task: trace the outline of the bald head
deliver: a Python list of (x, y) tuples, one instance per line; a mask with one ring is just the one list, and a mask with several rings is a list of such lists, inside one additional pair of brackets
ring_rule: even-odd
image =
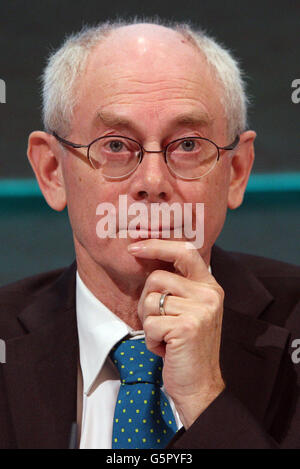
[(126, 44), (136, 48), (136, 52), (139, 57), (155, 47), (157, 47), (156, 52), (158, 55), (162, 49), (167, 49), (171, 52), (175, 50), (184, 51), (187, 47), (192, 45), (199, 54), (200, 50), (196, 48), (193, 40), (185, 38), (182, 33), (171, 28), (159, 25), (147, 23), (142, 23), (130, 25), (122, 26), (111, 31), (111, 32), (107, 38), (112, 46), (120, 44), (124, 52), (126, 52)]
[[(136, 137), (145, 133), (137, 125), (143, 121), (146, 129), (153, 128), (153, 135), (157, 127), (161, 130), (171, 114), (177, 115), (177, 122), (194, 122), (200, 124), (210, 124), (215, 121), (217, 126), (226, 128), (225, 110), (221, 103), (223, 88), (216, 82), (212, 69), (201, 52), (178, 32), (165, 27), (149, 24), (140, 24), (122, 27), (112, 31), (102, 40), (97, 43), (90, 53), (82, 78), (78, 84), (77, 95), (77, 102), (72, 123), (72, 129), (82, 129), (86, 127), (86, 115), (96, 124), (82, 136), (82, 141), (94, 138), (93, 130), (99, 121), (99, 115), (108, 128), (113, 124), (125, 123), (116, 127), (126, 135), (134, 129)], [(174, 131), (175, 122), (168, 132)], [(105, 131), (105, 127), (99, 127), (100, 131)], [(223, 130), (216, 129), (221, 135)]]
[(220, 94), (219, 99), (220, 106), (224, 108), (228, 122), (228, 133), (233, 136), (244, 130), (246, 122), (246, 98), (243, 88), (243, 83), (237, 66), (230, 54), (209, 37), (202, 32), (192, 30), (189, 26), (182, 24), (174, 24), (169, 27), (149, 22), (129, 24), (122, 23), (105, 23), (93, 28), (88, 28), (69, 38), (64, 44), (50, 59), (43, 77), (43, 95), (44, 99), (43, 116), (46, 130), (55, 130), (66, 136), (69, 132), (71, 119), (75, 106), (78, 101), (78, 90), (81, 86), (88, 68), (103, 67), (108, 70), (111, 64), (119, 62), (121, 68), (127, 64), (127, 69), (133, 71), (139, 69), (139, 76), (144, 82), (155, 77), (159, 80), (166, 76), (173, 77), (176, 69), (190, 67), (191, 77), (195, 77), (197, 73), (204, 79), (203, 71), (213, 77), (215, 86), (215, 92)]
[(97, 44), (91, 53), (88, 62), (88, 67), (102, 66), (108, 67), (113, 63), (119, 62), (120, 67), (125, 67), (128, 71), (133, 70), (140, 75), (148, 76), (148, 80), (154, 79), (153, 74), (164, 76), (171, 74), (175, 64), (183, 68), (189, 63), (194, 63), (195, 67), (204, 66), (205, 58), (191, 40), (189, 42), (181, 33), (163, 26), (145, 23), (123, 26), (113, 30), (102, 40)]

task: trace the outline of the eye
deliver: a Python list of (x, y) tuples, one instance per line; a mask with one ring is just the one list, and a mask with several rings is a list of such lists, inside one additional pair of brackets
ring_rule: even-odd
[(189, 152), (194, 150), (195, 148), (195, 141), (194, 141), (190, 139), (189, 140), (185, 140), (181, 142), (181, 147), (184, 151)]
[(124, 143), (122, 141), (118, 140), (113, 140), (109, 142), (109, 148), (110, 148), (112, 152), (120, 152), (124, 147)]

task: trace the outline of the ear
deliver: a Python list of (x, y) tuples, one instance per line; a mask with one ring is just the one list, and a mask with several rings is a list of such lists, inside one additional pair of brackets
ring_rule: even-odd
[(254, 141), (256, 137), (256, 133), (253, 131), (245, 131), (240, 136), (240, 141), (234, 154), (231, 158), (230, 181), (228, 197), (228, 206), (230, 209), (234, 209), (238, 207), (242, 204), (245, 191), (252, 167), (254, 160)]
[(27, 155), (36, 177), (40, 188), (49, 206), (55, 210), (62, 211), (66, 206), (66, 193), (63, 176), (61, 159), (62, 157), (62, 150), (54, 137), (46, 132), (36, 131), (31, 133), (29, 137)]

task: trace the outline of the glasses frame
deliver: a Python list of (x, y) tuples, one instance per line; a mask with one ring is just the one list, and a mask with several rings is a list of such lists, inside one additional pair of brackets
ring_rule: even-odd
[[(87, 154), (85, 155), (88, 160), (93, 168), (94, 169), (98, 169), (94, 167), (90, 157), (90, 149), (92, 145), (98, 141), (109, 137), (112, 138), (124, 138), (130, 141), (134, 142), (139, 145), (141, 151), (137, 165), (128, 173), (122, 176), (108, 176), (104, 174), (104, 177), (111, 179), (122, 179), (128, 176), (134, 172), (141, 163), (143, 159), (145, 153), (163, 153), (164, 155), (165, 162), (171, 172), (180, 178), (186, 180), (192, 180), (199, 179), (207, 175), (211, 171), (213, 170), (216, 164), (219, 160), (221, 155), (221, 151), (226, 151), (233, 150), (238, 144), (240, 140), (239, 134), (237, 135), (234, 141), (230, 144), (226, 146), (221, 147), (211, 140), (203, 137), (191, 136), (186, 137), (177, 139), (170, 142), (161, 150), (151, 151), (146, 149), (137, 141), (129, 137), (126, 137), (122, 135), (106, 135), (95, 139), (87, 145), (81, 144), (77, 144), (69, 141), (61, 137), (54, 131), (51, 134), (61, 143), (74, 149), (85, 148), (87, 149)], [(217, 157), (213, 166), (204, 174), (200, 176), (190, 178), (181, 176), (174, 171), (169, 165), (167, 157), (167, 151), (170, 146), (179, 141), (189, 140), (187, 139), (195, 139), (207, 141), (214, 145), (217, 150)]]

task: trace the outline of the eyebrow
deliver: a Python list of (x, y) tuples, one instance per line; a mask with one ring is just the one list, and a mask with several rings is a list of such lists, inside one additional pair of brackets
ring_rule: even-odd
[[(171, 126), (186, 125), (205, 127), (212, 126), (213, 120), (207, 112), (195, 110), (195, 111), (180, 114), (174, 117), (174, 118), (170, 123)], [(107, 111), (99, 110), (96, 115), (95, 123), (100, 120), (103, 124), (109, 127), (119, 126), (135, 128), (135, 122), (128, 118), (124, 116), (115, 114), (111, 112)]]
[(213, 122), (213, 120), (209, 115), (207, 112), (201, 111), (194, 111), (190, 113), (183, 113), (179, 115), (174, 118), (174, 123), (176, 124), (180, 124), (197, 125), (202, 127), (205, 126), (211, 126)]
[(133, 124), (130, 119), (129, 119), (124, 116), (119, 115), (106, 111), (101, 111), (101, 110), (97, 112), (95, 120), (95, 123), (100, 120), (102, 123), (108, 127), (121, 126), (129, 127)]

